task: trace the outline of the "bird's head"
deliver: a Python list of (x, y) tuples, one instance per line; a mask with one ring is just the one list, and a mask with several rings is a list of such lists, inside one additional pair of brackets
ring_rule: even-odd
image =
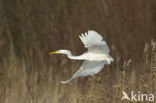
[(58, 50), (56, 51), (48, 53), (51, 55), (54, 54), (69, 54), (71, 52), (68, 50)]

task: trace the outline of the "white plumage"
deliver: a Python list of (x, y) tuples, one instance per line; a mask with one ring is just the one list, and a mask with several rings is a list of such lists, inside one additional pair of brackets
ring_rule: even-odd
[(75, 78), (84, 76), (93, 75), (99, 73), (103, 68), (105, 64), (109, 64), (113, 61), (115, 60), (109, 55), (109, 53), (110, 51), (106, 43), (103, 39), (101, 35), (96, 32), (92, 30), (89, 30), (88, 33), (81, 34), (80, 36), (79, 36), (81, 40), (85, 47), (86, 48), (88, 48), (88, 51), (79, 56), (73, 56), (69, 50), (59, 50), (54, 52), (48, 53), (51, 54), (65, 54), (69, 57), (67, 58), (78, 60), (84, 60), (83, 64), (82, 65), (78, 71), (69, 79), (65, 81), (61, 81), (62, 83), (66, 83), (70, 81)]
[(65, 81), (60, 81), (65, 84), (66, 83), (70, 81), (75, 78), (85, 76), (97, 74), (99, 72), (103, 69), (105, 63), (103, 62), (91, 61), (87, 61), (85, 60), (79, 70), (69, 79)]
[(86, 49), (87, 48), (90, 50), (96, 50), (96, 51), (100, 50), (101, 52), (101, 50), (105, 52), (107, 55), (109, 53), (109, 49), (106, 43), (103, 39), (101, 35), (96, 32), (92, 30), (89, 30), (87, 35), (87, 31), (85, 34), (81, 34), (79, 37), (83, 43)]

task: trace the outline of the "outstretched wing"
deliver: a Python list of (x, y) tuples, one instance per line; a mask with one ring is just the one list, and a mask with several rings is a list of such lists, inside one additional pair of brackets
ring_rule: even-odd
[(69, 79), (65, 81), (60, 81), (65, 84), (66, 83), (70, 81), (75, 78), (84, 76), (93, 75), (98, 73), (103, 69), (104, 65), (105, 64), (107, 63), (103, 61), (99, 62), (95, 61), (84, 61), (82, 65), (78, 71)]
[(106, 43), (103, 39), (102, 36), (95, 31), (91, 30), (89, 30), (87, 34), (87, 32), (83, 34), (82, 33), (79, 37), (83, 43), (86, 49), (87, 47), (88, 49), (88, 51), (91, 52), (103, 52), (108, 54), (110, 51)]

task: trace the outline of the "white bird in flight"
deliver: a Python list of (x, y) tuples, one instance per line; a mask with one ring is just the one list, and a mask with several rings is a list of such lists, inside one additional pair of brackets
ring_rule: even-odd
[(93, 75), (98, 73), (103, 69), (105, 64), (110, 64), (112, 62), (116, 63), (120, 68), (123, 72), (123, 69), (109, 54), (110, 51), (106, 43), (103, 39), (101, 35), (96, 32), (92, 30), (89, 30), (88, 33), (81, 34), (79, 37), (84, 45), (88, 50), (86, 52), (79, 56), (73, 56), (69, 50), (59, 50), (54, 52), (48, 53), (51, 54), (66, 54), (69, 59), (80, 60), (84, 60), (79, 70), (69, 79), (65, 81), (61, 81), (61, 83), (65, 83), (64, 84), (70, 81), (75, 78), (84, 76)]

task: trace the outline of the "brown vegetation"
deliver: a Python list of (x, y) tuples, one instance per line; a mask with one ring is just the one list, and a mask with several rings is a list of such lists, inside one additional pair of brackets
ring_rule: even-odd
[[(145, 93), (156, 93), (156, 42), (154, 41), (156, 38), (156, 0), (122, 0), (118, 1), (112, 0), (0, 0), (0, 103), (80, 103), (121, 103), (122, 91), (124, 90), (128, 92), (132, 91), (139, 91)], [(68, 49), (72, 51), (74, 55), (78, 55), (84, 52), (85, 50), (78, 37), (79, 34), (91, 29), (92, 29), (98, 32), (103, 36), (110, 48), (112, 57), (116, 58), (120, 64), (125, 66), (128, 72), (121, 72), (113, 63), (110, 65), (106, 65), (104, 69), (97, 75), (74, 79), (66, 85), (60, 83), (61, 80), (65, 80), (72, 76), (72, 74), (81, 66), (81, 61), (72, 61), (62, 55), (48, 55), (49, 52), (60, 49)], [(129, 101), (123, 100), (124, 103)]]

